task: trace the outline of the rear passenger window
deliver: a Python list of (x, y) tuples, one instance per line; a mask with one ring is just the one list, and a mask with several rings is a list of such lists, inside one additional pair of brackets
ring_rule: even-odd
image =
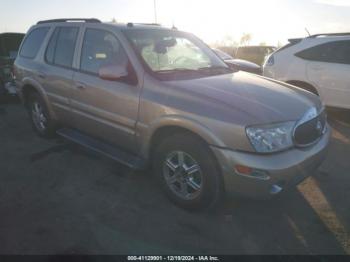
[(81, 57), (81, 62), (80, 69), (83, 71), (95, 74), (98, 74), (100, 68), (104, 65), (110, 64), (117, 65), (122, 65), (127, 66), (128, 62), (127, 56), (119, 42), (115, 36), (107, 31), (95, 29), (87, 29), (85, 33), (82, 50)]
[(52, 35), (47, 48), (45, 57), (47, 62), (51, 63), (52, 65), (54, 62), (54, 57), (56, 45), (59, 31), (59, 29), (57, 28)]
[(295, 55), (306, 60), (323, 62), (329, 63), (350, 64), (350, 41), (334, 41), (336, 42), (331, 42), (319, 45), (302, 51)]
[(20, 52), (20, 56), (31, 59), (34, 59), (38, 53), (41, 46), (49, 29), (49, 27), (43, 27), (32, 30), (29, 34), (25, 39)]
[(77, 37), (79, 29), (78, 27), (57, 27), (51, 37), (50, 41), (47, 48), (45, 57), (47, 62), (52, 64), (61, 66), (66, 67), (72, 67), (72, 65)]

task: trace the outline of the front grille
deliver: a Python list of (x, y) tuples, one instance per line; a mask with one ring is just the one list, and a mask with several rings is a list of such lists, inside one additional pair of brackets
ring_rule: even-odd
[(316, 117), (308, 121), (298, 125), (295, 129), (294, 134), (294, 140), (297, 146), (304, 146), (309, 145), (315, 142), (322, 136), (324, 132), (326, 127), (327, 117), (325, 111), (324, 111)]

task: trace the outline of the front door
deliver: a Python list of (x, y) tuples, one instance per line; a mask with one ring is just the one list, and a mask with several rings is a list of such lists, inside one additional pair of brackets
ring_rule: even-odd
[[(80, 61), (80, 68), (74, 75), (75, 88), (72, 97), (71, 105), (74, 116), (75, 127), (88, 134), (105, 141), (121, 147), (132, 152), (136, 151), (136, 144), (135, 129), (138, 113), (140, 89), (135, 80), (133, 75), (129, 60), (123, 48), (114, 33), (100, 29), (90, 28), (86, 28), (83, 38)], [(99, 69), (105, 65), (113, 65), (124, 66), (128, 69), (130, 76), (117, 81), (104, 80), (99, 77)]]

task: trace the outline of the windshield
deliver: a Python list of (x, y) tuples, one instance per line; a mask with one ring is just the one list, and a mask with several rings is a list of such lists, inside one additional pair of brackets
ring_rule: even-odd
[(149, 69), (154, 73), (160, 75), (168, 74), (185, 75), (189, 77), (200, 77), (210, 75), (228, 73), (231, 71), (230, 70), (223, 61), (222, 61), (213, 53), (214, 52), (198, 39), (189, 34), (177, 31), (167, 30), (148, 29), (144, 30), (140, 29), (133, 29), (131, 30), (125, 30), (124, 33), (132, 44), (134, 49), (141, 58), (148, 69)]

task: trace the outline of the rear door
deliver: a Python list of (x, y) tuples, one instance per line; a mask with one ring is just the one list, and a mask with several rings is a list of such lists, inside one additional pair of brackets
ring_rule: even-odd
[[(75, 72), (74, 79), (75, 86), (72, 98), (72, 108), (75, 118), (75, 127), (93, 136), (105, 141), (121, 147), (129, 151), (135, 152), (136, 146), (135, 128), (138, 115), (140, 89), (137, 83), (137, 79), (131, 64), (125, 51), (114, 32), (104, 30), (104, 29), (86, 27), (81, 45), (81, 50), (79, 71)], [(111, 65), (124, 66), (128, 68), (129, 77), (116, 81), (102, 80), (98, 74), (100, 68), (105, 65)]]
[(52, 106), (59, 119), (66, 124), (71, 124), (70, 99), (74, 86), (73, 77), (73, 63), (78, 36), (80, 28), (78, 25), (70, 25), (66, 26), (57, 26), (53, 31), (44, 55), (46, 66), (40, 70), (39, 75), (43, 80), (45, 89)]
[(314, 47), (297, 54), (303, 58), (309, 60), (307, 67), (307, 75), (310, 82), (312, 84), (316, 87), (319, 92), (322, 99), (326, 105), (331, 106), (347, 108), (350, 108), (350, 41), (342, 40), (344, 41), (336, 41), (323, 44)]

